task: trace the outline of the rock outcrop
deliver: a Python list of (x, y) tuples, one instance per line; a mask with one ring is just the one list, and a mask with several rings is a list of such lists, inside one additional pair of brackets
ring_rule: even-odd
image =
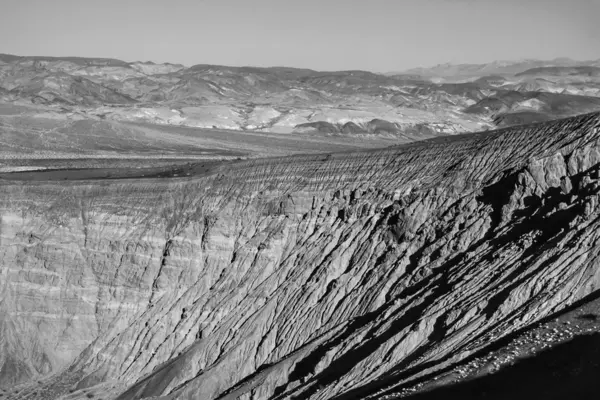
[(422, 142), (382, 150), (253, 160), (219, 165), (195, 177), (165, 180), (2, 183), (0, 187), (0, 385), (8, 398), (84, 398), (91, 390), (108, 399), (329, 399), (382, 398), (420, 380), (429, 378), (517, 329), (525, 327), (599, 289), (600, 211), (600, 114), (591, 114), (558, 121)]

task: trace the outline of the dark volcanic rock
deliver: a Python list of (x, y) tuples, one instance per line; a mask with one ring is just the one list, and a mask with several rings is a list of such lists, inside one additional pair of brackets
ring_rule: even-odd
[(502, 127), (527, 124), (552, 120), (552, 117), (544, 113), (537, 112), (533, 111), (518, 111), (520, 112), (506, 113), (500, 113), (494, 118), (494, 122), (497, 126)]
[(303, 133), (307, 132), (316, 133), (331, 133), (335, 134), (339, 133), (348, 134), (375, 134), (379, 135), (383, 134), (392, 135), (397, 135), (401, 133), (408, 132), (412, 133), (412, 131), (392, 122), (380, 119), (374, 119), (363, 124), (359, 124), (352, 122), (348, 122), (343, 125), (322, 121), (300, 124), (295, 127), (295, 132), (299, 132)]
[(365, 130), (355, 123), (351, 122), (347, 122), (342, 126), (341, 131), (342, 133), (347, 134), (352, 134), (365, 133)]
[(394, 123), (380, 119), (374, 119), (369, 121), (366, 125), (368, 132), (378, 134), (395, 134), (400, 131), (399, 127)]
[(295, 127), (295, 132), (306, 132), (327, 133), (339, 133), (340, 129), (337, 124), (333, 124), (329, 122), (323, 121), (319, 121), (313, 122), (308, 123), (300, 124)]

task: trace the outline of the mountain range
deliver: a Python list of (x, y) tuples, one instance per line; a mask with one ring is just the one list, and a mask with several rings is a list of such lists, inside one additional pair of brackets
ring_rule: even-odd
[(69, 121), (74, 120), (137, 122), (211, 129), (314, 135), (371, 137), (376, 136), (408, 141), (546, 120), (600, 110), (600, 61), (581, 62), (562, 58), (549, 61), (529, 60), (483, 64), (447, 64), (390, 74), (380, 74), (364, 71), (319, 71), (282, 67), (232, 67), (202, 64), (189, 67), (177, 64), (144, 62), (127, 62), (115, 59), (67, 57), (26, 57), (0, 54), (0, 103), (29, 108), (28, 117)]
[[(600, 59), (596, 60), (579, 61), (564, 57), (548, 60), (540, 60), (532, 59), (497, 61), (479, 64), (458, 64), (446, 63), (427, 68), (415, 68), (400, 72), (404, 74), (413, 74), (418, 76), (454, 78), (461, 77), (465, 78), (472, 77), (479, 77), (487, 75), (514, 75), (531, 69), (550, 67), (567, 67), (590, 66), (600, 66)], [(393, 75), (398, 73), (388, 73), (388, 75)]]

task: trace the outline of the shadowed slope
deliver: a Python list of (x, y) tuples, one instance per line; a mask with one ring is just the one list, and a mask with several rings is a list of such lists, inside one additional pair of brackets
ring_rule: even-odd
[(431, 400), (444, 398), (469, 400), (474, 399), (506, 399), (525, 400), (533, 398), (554, 399), (591, 399), (596, 397), (599, 389), (598, 376), (600, 369), (598, 361), (600, 354), (600, 332), (584, 336), (580, 336), (570, 341), (544, 351), (533, 357), (518, 362), (513, 366), (489, 376), (471, 381), (413, 396), (407, 398), (413, 400)]

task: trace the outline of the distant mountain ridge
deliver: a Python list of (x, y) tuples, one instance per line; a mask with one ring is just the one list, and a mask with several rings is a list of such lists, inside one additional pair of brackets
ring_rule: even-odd
[(596, 66), (600, 66), (600, 60), (579, 61), (568, 58), (563, 57), (550, 60), (543, 60), (529, 59), (509, 61), (494, 61), (489, 63), (473, 64), (455, 64), (449, 63), (441, 64), (431, 67), (423, 67), (413, 68), (403, 71), (397, 73), (399, 74), (412, 74), (427, 77), (467, 77), (500, 74), (516, 74), (533, 68), (554, 67)]
[(280, 67), (224, 66), (200, 63), (189, 67), (180, 64), (145, 62), (128, 62), (110, 58), (25, 56), (0, 54), (0, 101), (44, 110), (43, 117), (76, 118), (188, 126), (197, 128), (325, 135), (384, 136), (404, 141), (490, 129), (495, 127), (560, 118), (600, 109), (600, 61), (581, 62), (563, 58), (547, 61), (533, 60), (499, 61), (486, 64), (444, 64), (429, 68), (418, 68), (391, 75), (358, 70), (334, 71), (318, 71), (304, 68)]

